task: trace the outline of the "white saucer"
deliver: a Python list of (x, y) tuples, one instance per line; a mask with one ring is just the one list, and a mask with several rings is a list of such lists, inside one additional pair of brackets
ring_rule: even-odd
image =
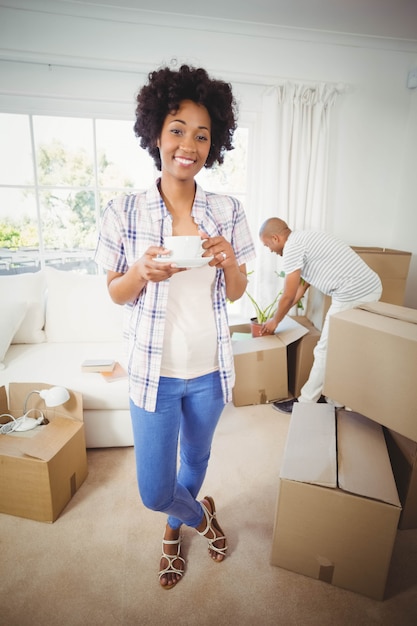
[(155, 260), (160, 263), (166, 263), (175, 264), (179, 268), (196, 268), (201, 267), (209, 263), (213, 258), (213, 256), (209, 257), (195, 257), (187, 259), (185, 258), (178, 258), (166, 256), (164, 257), (155, 257)]

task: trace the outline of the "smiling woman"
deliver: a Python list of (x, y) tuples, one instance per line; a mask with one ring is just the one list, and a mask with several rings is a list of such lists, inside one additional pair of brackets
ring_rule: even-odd
[[(173, 589), (185, 573), (185, 561), (181, 552), (181, 526), (185, 524), (207, 538), (210, 558), (221, 562), (227, 554), (227, 540), (217, 520), (214, 500), (208, 496), (197, 500), (207, 469), (213, 436), (225, 404), (230, 401), (234, 378), (234, 364), (226, 305), (227, 299), (239, 300), (247, 285), (246, 264), (254, 258), (254, 247), (243, 206), (235, 197), (206, 191), (196, 183), (195, 177), (204, 168), (223, 163), (225, 154), (233, 148), (232, 139), (236, 126), (235, 101), (230, 84), (211, 78), (204, 69), (183, 65), (177, 71), (166, 67), (151, 73), (137, 96), (135, 132), (161, 172), (160, 176), (147, 191), (115, 197), (105, 208), (95, 260), (106, 269), (109, 293), (114, 301), (129, 306), (132, 322), (129, 326), (129, 391), (139, 490), (144, 506), (167, 515), (158, 580), (164, 589)], [(175, 239), (196, 237), (200, 255), (207, 263), (198, 265), (166, 256)]]

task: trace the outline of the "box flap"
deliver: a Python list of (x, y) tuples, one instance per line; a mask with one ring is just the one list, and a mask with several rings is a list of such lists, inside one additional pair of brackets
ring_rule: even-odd
[[(0, 414), (3, 414), (8, 412), (8, 405), (6, 389), (3, 385), (1, 388), (0, 386)], [(1, 419), (0, 422), (1, 424)]]
[(235, 356), (244, 354), (255, 353), (261, 353), (268, 350), (274, 350), (278, 348), (284, 349), (282, 342), (275, 336), (265, 336), (254, 338), (249, 335), (247, 339), (243, 338), (241, 333), (238, 333), (238, 339), (233, 341), (233, 336), (232, 334), (233, 353)]
[(336, 441), (336, 425), (334, 408), (326, 403), (294, 403), (284, 455), (280, 474), (280, 478), (319, 485), (333, 488), (337, 488)]
[(65, 417), (57, 417), (47, 425), (33, 431), (29, 431), (30, 437), (25, 433), (15, 433), (3, 436), (0, 448), (2, 454), (6, 456), (17, 456), (15, 457), (29, 456), (43, 461), (48, 462), (59, 452), (70, 439), (83, 425), (77, 420), (71, 420)]
[[(371, 337), (377, 337), (381, 333), (380, 341), (392, 341), (395, 343), (403, 341), (410, 342), (410, 345), (417, 342), (417, 323), (411, 323), (407, 320), (399, 318), (396, 311), (390, 316), (383, 314), (382, 304), (390, 308), (394, 307), (401, 310), (404, 307), (382, 303), (377, 303), (381, 306), (372, 311), (370, 306), (366, 309), (362, 306), (336, 313), (330, 320), (329, 345), (334, 341), (334, 336), (337, 328), (341, 333), (339, 322), (343, 325), (346, 325), (346, 334), (343, 338), (342, 343), (348, 342), (347, 337), (350, 336), (354, 342), (361, 333), (364, 337), (363, 341), (371, 342)], [(375, 338), (375, 343), (372, 347), (372, 355), (381, 352), (380, 342)], [(399, 361), (399, 356), (393, 352), (390, 358)], [(324, 393), (332, 397), (331, 393), (327, 394), (325, 381), (325, 389)], [(362, 413), (369, 416), (364, 410)], [(339, 397), (338, 401), (343, 401)], [(331, 349), (329, 347), (328, 355)]]
[[(9, 409), (15, 416), (23, 414), (26, 399), (32, 391), (37, 390), (49, 389), (54, 385), (33, 382), (35, 383), (9, 383)], [(83, 409), (82, 394), (68, 389), (70, 396), (69, 400), (62, 405), (56, 407), (48, 408), (48, 419), (52, 418), (56, 415), (62, 416), (81, 421), (83, 421)], [(32, 394), (28, 400), (27, 409), (38, 409), (45, 413), (46, 409), (46, 405), (42, 398), (37, 394)]]
[(408, 459), (410, 463), (414, 464), (417, 459), (417, 442), (414, 441), (398, 433), (391, 429), (387, 429), (390, 436), (396, 443), (398, 447), (402, 452), (404, 456)]
[(291, 318), (296, 320), (296, 321), (307, 329), (309, 333), (316, 333), (320, 334), (321, 331), (314, 325), (313, 321), (312, 321), (305, 315), (296, 315)]
[(373, 255), (371, 254), (380, 255), (385, 255), (400, 256), (411, 257), (413, 253), (406, 251), (402, 251), (394, 249), (379, 247), (350, 246), (352, 249), (359, 254), (363, 253)]
[(308, 333), (308, 329), (293, 318), (287, 315), (279, 324), (275, 332), (275, 333), (286, 346), (287, 346), (296, 341)]
[(287, 346), (296, 341), (308, 333), (308, 329), (287, 315), (280, 323), (272, 337), (271, 335), (253, 338), (250, 333), (250, 325), (247, 325), (248, 333), (244, 333), (244, 326), (238, 325), (236, 332), (231, 327), (234, 354), (242, 354), (248, 352), (253, 352), (261, 350), (270, 349), (277, 347), (277, 339), (281, 345)]
[(2, 434), (0, 437), (0, 456), (20, 457), (24, 455), (23, 454), (20, 444), (21, 438), (16, 437), (11, 434)]
[(340, 488), (351, 493), (391, 504), (400, 507), (400, 503), (382, 428), (379, 424), (353, 411), (339, 410), (337, 417), (338, 473), (338, 483)]
[(362, 305), (357, 308), (386, 317), (388, 317), (413, 324), (417, 324), (417, 310), (393, 304), (382, 302), (371, 303)]

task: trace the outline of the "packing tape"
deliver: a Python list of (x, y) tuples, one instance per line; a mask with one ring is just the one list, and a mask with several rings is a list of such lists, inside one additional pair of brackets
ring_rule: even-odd
[(334, 570), (334, 564), (328, 559), (326, 557), (318, 556), (317, 559), (319, 567), (318, 579), (324, 582), (331, 583), (333, 578)]
[(258, 389), (259, 397), (259, 404), (266, 404), (267, 400), (267, 395), (265, 389), (260, 389), (259, 391)]

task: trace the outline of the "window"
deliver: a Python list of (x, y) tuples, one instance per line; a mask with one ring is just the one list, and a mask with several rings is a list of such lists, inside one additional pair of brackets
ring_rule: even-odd
[[(148, 153), (140, 147), (139, 140), (134, 136), (132, 120), (98, 120), (81, 118), (0, 114), (0, 242), (0, 274), (37, 271), (47, 265), (61, 269), (93, 274), (99, 270), (93, 260), (101, 212), (110, 198), (121, 192), (146, 188), (156, 179), (157, 172)], [(197, 180), (205, 189), (234, 195), (244, 202), (246, 196), (248, 128), (239, 128), (235, 135), (235, 149), (227, 154), (223, 166), (200, 172)]]

